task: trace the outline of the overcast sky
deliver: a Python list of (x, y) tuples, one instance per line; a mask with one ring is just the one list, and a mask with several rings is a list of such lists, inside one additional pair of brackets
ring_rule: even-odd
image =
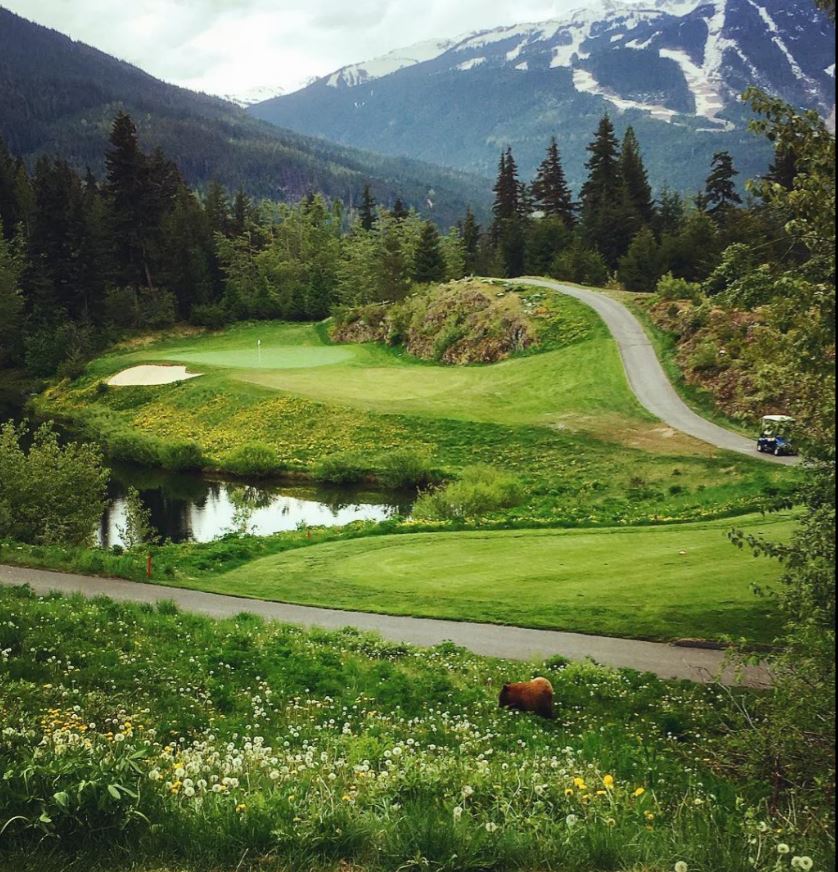
[(509, 24), (548, 19), (588, 4), (588, 0), (0, 0), (0, 4), (27, 18), (53, 28), (136, 65), (166, 81), (220, 95), (241, 93), (258, 86), (278, 86), (289, 91), (347, 64), (365, 60), (425, 39), (455, 36), (464, 32)]

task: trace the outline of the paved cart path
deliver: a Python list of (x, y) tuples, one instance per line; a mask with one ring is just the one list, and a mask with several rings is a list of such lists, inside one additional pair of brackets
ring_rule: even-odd
[(303, 606), (229, 596), (161, 585), (0, 565), (0, 585), (28, 585), (39, 594), (57, 591), (64, 593), (80, 593), (88, 597), (105, 596), (122, 601), (153, 603), (163, 600), (173, 600), (181, 609), (220, 618), (249, 612), (270, 620), (336, 630), (347, 626), (378, 633), (387, 640), (430, 647), (444, 641), (450, 641), (477, 654), (516, 660), (525, 660), (561, 655), (575, 661), (590, 658), (606, 666), (624, 667), (651, 672), (663, 678), (678, 678), (706, 682), (720, 678), (729, 685), (738, 681), (754, 686), (765, 686), (769, 680), (765, 669), (752, 666), (738, 679), (729, 668), (720, 674), (725, 662), (722, 651), (680, 647), (667, 644), (500, 625), (395, 616)]
[(596, 311), (607, 326), (618, 346), (630, 386), (639, 401), (648, 411), (673, 428), (716, 447), (778, 464), (793, 465), (799, 463), (799, 457), (777, 457), (756, 451), (755, 439), (750, 439), (719, 426), (698, 415), (681, 399), (668, 378), (642, 325), (625, 305), (602, 293), (546, 279), (528, 277), (512, 281), (525, 285), (542, 287), (575, 298)]

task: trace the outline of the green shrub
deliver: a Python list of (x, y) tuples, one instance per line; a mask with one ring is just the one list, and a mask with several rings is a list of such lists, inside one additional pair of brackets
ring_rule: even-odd
[(382, 456), (379, 477), (383, 484), (392, 488), (413, 488), (426, 487), (439, 479), (439, 475), (432, 465), (429, 456), (409, 449), (399, 449)]
[(200, 446), (193, 442), (179, 442), (181, 443), (163, 444), (160, 448), (160, 462), (164, 469), (175, 471), (194, 470), (201, 469), (203, 462)]
[(369, 478), (371, 472), (369, 464), (359, 455), (353, 452), (342, 452), (327, 456), (317, 463), (314, 469), (314, 477), (319, 481), (332, 484), (352, 484), (359, 483)]
[(719, 365), (717, 347), (709, 340), (700, 344), (689, 358), (689, 364), (690, 368), (697, 372), (712, 372), (719, 369)]
[(457, 520), (476, 519), (500, 510), (514, 507), (523, 501), (525, 493), (519, 480), (505, 472), (486, 466), (474, 466), (463, 470), (460, 479), (434, 491), (420, 496), (414, 507), (413, 514), (415, 518), (439, 520)]
[(286, 468), (274, 449), (262, 443), (250, 443), (236, 449), (228, 455), (224, 463), (224, 468), (237, 475), (263, 477), (274, 475)]
[(701, 286), (696, 283), (690, 282), (682, 278), (677, 278), (670, 272), (660, 278), (657, 283), (656, 291), (660, 299), (669, 301), (680, 300), (689, 300), (696, 303), (700, 302), (702, 297)]
[(105, 446), (107, 455), (116, 460), (127, 461), (147, 466), (161, 466), (161, 446), (155, 439), (133, 433), (124, 433), (116, 432), (105, 437)]
[(18, 428), (10, 422), (0, 427), (0, 535), (28, 543), (81, 545), (88, 542), (104, 508), (106, 487), (109, 473), (104, 467), (101, 451), (97, 446), (72, 442), (61, 445), (54, 431), (46, 424), (30, 436), (25, 425)]

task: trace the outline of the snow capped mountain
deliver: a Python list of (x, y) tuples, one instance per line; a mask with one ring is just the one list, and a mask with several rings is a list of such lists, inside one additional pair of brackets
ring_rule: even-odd
[(241, 107), (245, 108), (261, 102), (281, 96), (285, 93), (284, 89), (280, 87), (262, 86), (257, 86), (234, 94), (219, 95), (224, 99)]
[(654, 181), (692, 187), (714, 150), (730, 148), (745, 172), (763, 172), (768, 152), (747, 133), (748, 113), (738, 97), (752, 83), (798, 107), (814, 108), (826, 118), (835, 116), (835, 36), (833, 24), (808, 0), (594, 0), (587, 6), (556, 20), (502, 27), (419, 44), (337, 70), (296, 92), (250, 107), (255, 116), (299, 131), (390, 154), (400, 154), (492, 175), (500, 148), (511, 143), (524, 173), (533, 170), (550, 135), (557, 135), (567, 157), (569, 176), (578, 183), (584, 172), (584, 143), (603, 111), (611, 112), (619, 129), (631, 124), (657, 147), (650, 160)]
[[(448, 40), (422, 42), (369, 61), (345, 67), (316, 82), (334, 88), (357, 88), (407, 68), (435, 62), (434, 67), (465, 72), (484, 65), (526, 72), (541, 67), (571, 69), (575, 90), (602, 97), (617, 110), (636, 109), (673, 124), (681, 113), (708, 121), (711, 129), (730, 129), (731, 123), (719, 117), (726, 105), (735, 100), (741, 88), (737, 71), (744, 67), (756, 83), (769, 87), (785, 83), (777, 92), (798, 91), (807, 104), (828, 115), (834, 104), (834, 64), (813, 71), (807, 61), (807, 47), (798, 36), (807, 25), (823, 24), (813, 8), (805, 21), (789, 25), (788, 8), (773, 0), (661, 0), (648, 4), (600, 0), (561, 19), (476, 32)], [(685, 112), (673, 94), (661, 88), (661, 102), (652, 91), (638, 99), (609, 75), (597, 77), (597, 60), (601, 55), (620, 53), (628, 63), (644, 64), (653, 59), (670, 68), (671, 75), (680, 78), (693, 103)], [(764, 63), (772, 53), (777, 67)]]

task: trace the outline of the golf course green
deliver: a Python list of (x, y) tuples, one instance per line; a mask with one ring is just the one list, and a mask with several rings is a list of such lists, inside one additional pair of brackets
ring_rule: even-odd
[[(736, 548), (725, 538), (734, 522), (723, 521), (645, 528), (589, 530), (529, 530), (390, 535), (321, 544), (258, 559), (227, 573), (194, 582), (200, 589), (263, 599), (372, 612), (486, 622), (646, 639), (741, 637), (768, 644), (778, 629), (771, 619), (770, 599), (755, 597), (751, 584), (770, 588), (779, 579), (780, 565)], [(736, 527), (780, 541), (788, 537), (794, 522), (788, 515), (768, 519), (755, 515), (736, 520)]]

